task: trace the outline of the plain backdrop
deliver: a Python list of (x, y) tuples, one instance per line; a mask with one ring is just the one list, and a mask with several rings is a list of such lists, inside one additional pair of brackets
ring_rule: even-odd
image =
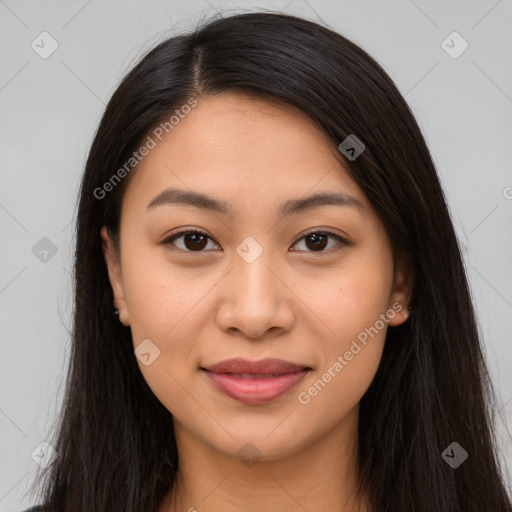
[[(412, 109), (424, 133), (442, 181), (460, 240), (466, 248), (465, 260), (485, 346), (486, 355), (500, 403), (497, 425), (501, 455), (512, 472), (512, 344), (511, 340), (512, 316), (512, 128), (512, 4), (510, 0), (452, 1), (402, 0), (351, 1), (291, 0), (269, 2), (189, 1), (30, 1), (0, 0), (0, 133), (1, 155), (0, 213), (1, 240), (0, 291), (1, 356), (0, 361), (0, 511), (18, 511), (32, 504), (25, 494), (37, 467), (30, 454), (46, 439), (51, 422), (61, 403), (70, 345), (75, 206), (87, 152), (105, 106), (120, 80), (146, 50), (173, 34), (193, 27), (198, 21), (219, 11), (230, 13), (266, 9), (297, 14), (330, 26), (368, 51), (392, 77)], [(45, 59), (40, 53), (52, 50), (52, 44), (58, 48)]]

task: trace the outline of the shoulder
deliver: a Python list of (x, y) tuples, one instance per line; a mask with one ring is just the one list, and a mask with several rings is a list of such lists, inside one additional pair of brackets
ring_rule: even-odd
[(40, 506), (35, 506), (31, 508), (25, 510), (24, 512), (44, 512), (43, 506), (39, 505)]

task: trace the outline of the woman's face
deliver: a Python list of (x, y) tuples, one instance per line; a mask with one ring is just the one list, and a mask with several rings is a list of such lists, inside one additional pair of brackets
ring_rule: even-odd
[[(105, 229), (101, 231), (112, 290), (124, 324), (130, 326), (140, 371), (159, 400), (173, 414), (177, 437), (186, 435), (222, 453), (239, 457), (243, 450), (253, 450), (270, 461), (311, 446), (332, 430), (342, 430), (349, 418), (357, 420), (358, 403), (369, 386), (379, 366), (388, 325), (397, 325), (405, 321), (409, 295), (404, 272), (399, 268), (394, 276), (391, 246), (382, 225), (365, 196), (343, 168), (337, 150), (303, 113), (290, 106), (233, 93), (198, 98), (198, 104), (160, 139), (152, 134), (155, 144), (133, 173), (122, 202), (120, 237), (120, 265)], [(307, 201), (316, 194), (339, 194), (338, 199)], [(247, 361), (243, 364), (213, 366), (236, 357)], [(282, 363), (255, 364), (265, 359), (279, 359)], [(208, 196), (208, 200), (192, 200), (192, 193)], [(181, 233), (188, 230), (201, 231), (199, 235)]]

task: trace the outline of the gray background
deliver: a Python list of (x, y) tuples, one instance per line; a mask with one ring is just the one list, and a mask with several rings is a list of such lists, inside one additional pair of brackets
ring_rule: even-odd
[[(497, 419), (499, 451), (511, 471), (512, 465), (511, 427), (512, 423), (512, 285), (512, 162), (512, 59), (512, 1), (329, 1), (305, 0), (267, 2), (189, 1), (185, 5), (174, 0), (143, 2), (86, 1), (48, 2), (0, 0), (0, 138), (1, 150), (0, 218), (1, 236), (0, 285), (0, 322), (2, 335), (0, 365), (0, 511), (18, 511), (32, 504), (25, 494), (37, 467), (30, 454), (46, 438), (53, 417), (61, 402), (70, 343), (72, 286), (71, 281), (75, 203), (86, 155), (106, 103), (120, 80), (145, 50), (169, 36), (192, 27), (198, 20), (219, 10), (230, 13), (260, 9), (283, 10), (326, 23), (358, 44), (381, 63), (407, 99), (424, 133), (438, 169), (460, 239), (467, 248), (465, 257), (490, 369), (497, 390), (500, 409)], [(44, 60), (30, 45), (45, 30), (59, 43), (56, 51)], [(455, 30), (470, 44), (462, 55), (454, 59), (443, 49), (442, 42)], [(57, 251), (42, 261), (32, 250), (42, 237), (49, 238)], [(448, 41), (453, 53), (461, 50), (461, 40)]]

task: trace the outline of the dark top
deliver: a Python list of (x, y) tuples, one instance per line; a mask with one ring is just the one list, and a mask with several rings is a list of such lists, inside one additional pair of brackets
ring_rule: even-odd
[(24, 511), (25, 512), (43, 512), (43, 507), (41, 506), (35, 506), (31, 508)]

